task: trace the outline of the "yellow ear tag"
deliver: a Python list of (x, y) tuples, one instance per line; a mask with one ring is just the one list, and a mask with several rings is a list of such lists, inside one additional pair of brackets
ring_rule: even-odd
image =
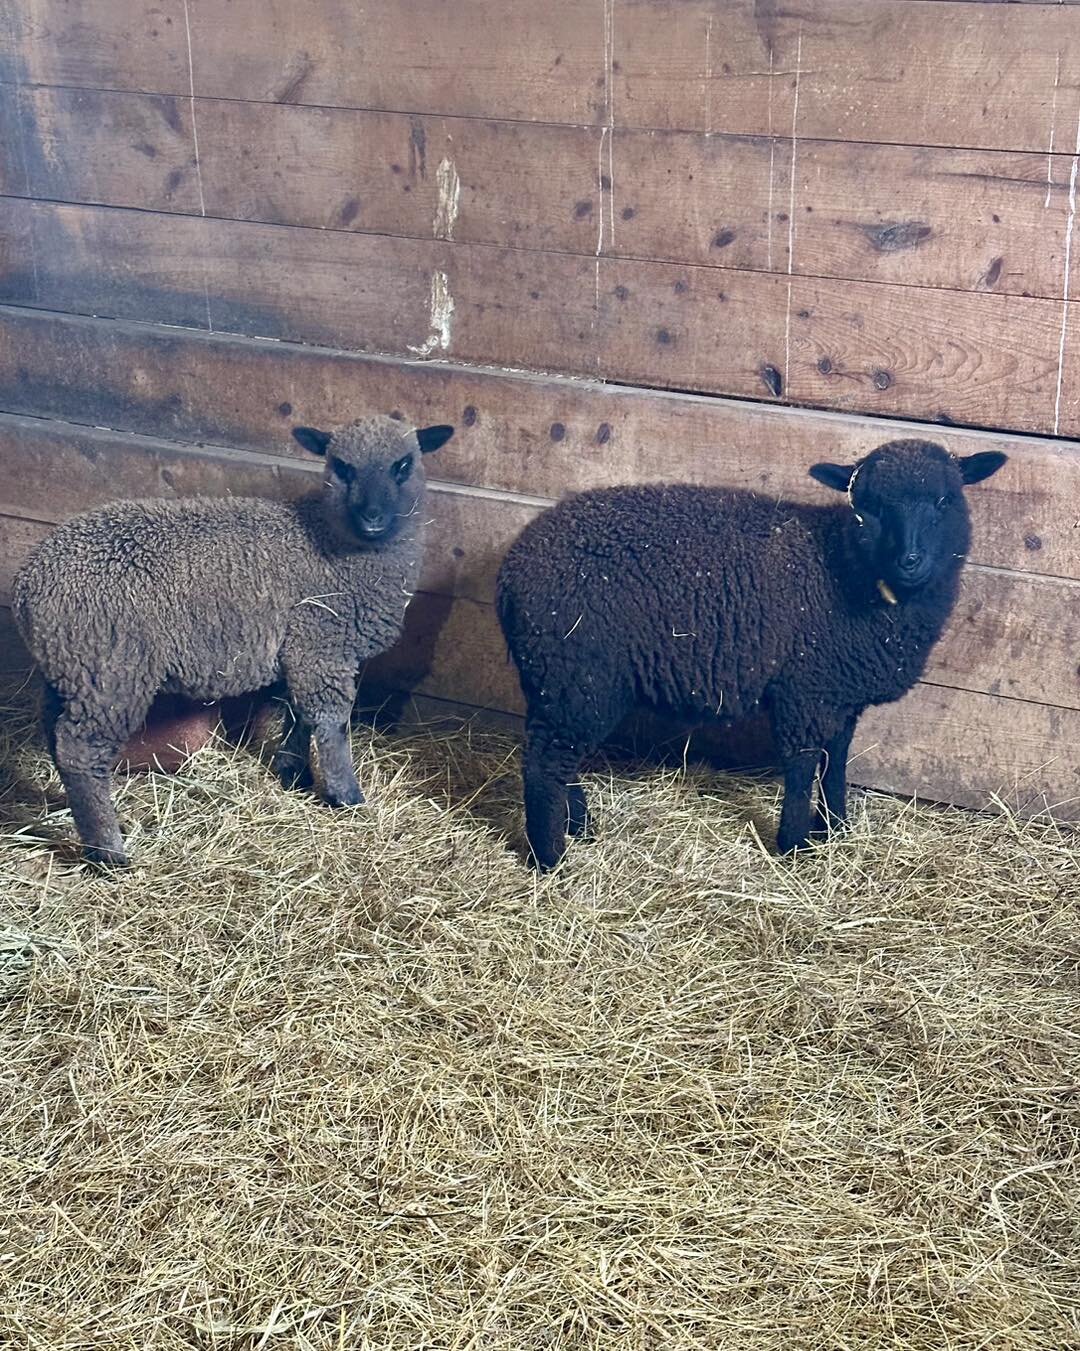
[(890, 605), (895, 605), (898, 603), (896, 595), (883, 579), (878, 579), (877, 584), (877, 588), (883, 599)]

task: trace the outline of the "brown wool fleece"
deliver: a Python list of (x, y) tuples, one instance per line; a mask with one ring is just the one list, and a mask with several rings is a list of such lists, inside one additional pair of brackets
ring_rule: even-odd
[[(108, 741), (123, 739), (141, 722), (155, 694), (162, 689), (205, 701), (245, 693), (285, 679), (316, 717), (323, 702), (335, 708), (362, 661), (390, 647), (397, 638), (421, 562), (423, 537), (423, 468), (416, 455), (414, 511), (388, 547), (358, 548), (342, 527), (338, 488), (329, 470), (322, 491), (291, 503), (249, 498), (119, 502), (70, 518), (38, 547), (16, 577), (13, 602), (16, 621), (36, 663), (75, 717)], [(359, 465), (401, 456), (403, 424), (374, 418), (353, 428), (334, 453)]]

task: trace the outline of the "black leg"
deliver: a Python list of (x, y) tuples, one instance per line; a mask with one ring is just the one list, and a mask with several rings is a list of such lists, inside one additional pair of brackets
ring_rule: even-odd
[(824, 749), (824, 766), (822, 774), (816, 815), (817, 819), (812, 833), (813, 837), (821, 837), (843, 828), (847, 821), (847, 760), (856, 720), (852, 719), (838, 734), (827, 742)]
[(47, 681), (43, 684), (41, 710), (41, 719), (44, 738), (50, 756), (56, 764), (56, 727), (57, 721), (63, 709), (63, 702), (56, 688)]
[(282, 738), (273, 758), (273, 769), (286, 789), (310, 789), (313, 785), (313, 777), (310, 764), (311, 728), (302, 718), (291, 701), (286, 701), (284, 711), (284, 725)]
[(568, 797), (568, 782), (576, 776), (582, 752), (556, 731), (543, 722), (530, 722), (527, 726), (523, 773), (527, 838), (533, 859), (540, 870), (549, 870), (557, 865), (565, 851), (567, 826), (582, 820), (579, 811), (584, 808), (584, 791), (577, 785), (580, 796)]
[(785, 790), (777, 841), (778, 853), (785, 854), (806, 846), (809, 840), (811, 825), (811, 796), (821, 754), (818, 748), (798, 750), (785, 761), (784, 786)]
[(567, 830), (570, 836), (576, 838), (584, 837), (588, 835), (590, 823), (586, 795), (583, 785), (579, 782), (574, 782), (567, 785), (567, 815), (568, 819)]

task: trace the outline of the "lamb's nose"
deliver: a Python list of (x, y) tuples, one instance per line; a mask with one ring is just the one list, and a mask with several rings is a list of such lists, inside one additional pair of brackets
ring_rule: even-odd
[(923, 560), (922, 554), (916, 551), (909, 551), (900, 558), (899, 565), (902, 570), (909, 573), (915, 572), (921, 567)]

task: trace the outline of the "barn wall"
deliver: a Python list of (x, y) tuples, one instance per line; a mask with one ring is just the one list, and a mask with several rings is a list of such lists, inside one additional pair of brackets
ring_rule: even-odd
[(1080, 814), (1080, 325), (1080, 248), (1073, 247), (1080, 123), (1080, 7), (970, 0), (514, 0), (496, 7), (482, 0), (80, 0), (22, 0), (0, 28), (0, 604), (24, 551), (65, 514), (121, 494), (304, 491), (312, 477), (287, 435), (293, 421), (332, 422), (372, 408), (459, 425), (459, 436), (440, 454), (431, 557), (404, 643), (382, 672), (434, 697), (505, 710), (520, 706), (490, 608), (494, 571), (505, 543), (544, 502), (579, 487), (638, 478), (682, 477), (814, 499), (810, 462), (856, 456), (889, 436), (932, 432), (956, 451), (1002, 447), (1009, 467), (972, 495), (977, 537), (958, 615), (917, 692), (865, 721), (852, 774), (867, 783), (980, 805), (991, 796)]

